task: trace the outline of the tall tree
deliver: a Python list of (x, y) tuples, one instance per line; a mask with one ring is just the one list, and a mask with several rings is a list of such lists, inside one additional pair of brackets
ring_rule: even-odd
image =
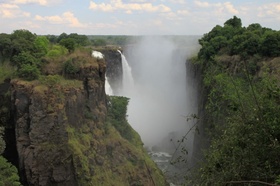
[(12, 42), (11, 45), (12, 51), (12, 55), (11, 57), (18, 54), (23, 51), (34, 51), (34, 43), (33, 45), (35, 38), (36, 40), (36, 35), (31, 33), (30, 31), (26, 30), (16, 30), (11, 34), (11, 38)]

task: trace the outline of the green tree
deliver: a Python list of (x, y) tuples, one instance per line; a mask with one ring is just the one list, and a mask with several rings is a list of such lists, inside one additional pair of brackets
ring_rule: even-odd
[(50, 49), (46, 55), (48, 57), (52, 57), (52, 58), (65, 55), (69, 52), (68, 51), (64, 46), (58, 45), (53, 45), (51, 49)]
[(246, 35), (242, 35), (244, 34), (240, 35), (237, 35), (233, 36), (233, 38), (229, 41), (230, 51), (230, 55), (234, 55), (239, 54), (243, 52), (244, 52), (244, 45), (241, 45), (241, 43), (242, 43), (247, 39)]
[[(11, 52), (11, 42), (12, 44), (11, 40), (10, 35), (2, 33), (1, 35), (0, 33), (0, 54), (2, 58), (2, 61), (4, 61), (7, 56), (8, 58)], [(1, 59), (0, 57), (0, 62), (1, 60)]]
[(76, 63), (71, 59), (69, 60), (67, 60), (63, 65), (64, 73), (69, 75), (77, 73), (80, 69), (80, 64)]
[(43, 36), (40, 36), (36, 37), (36, 38), (34, 42), (34, 46), (36, 51), (36, 56), (39, 57), (45, 56), (47, 54), (49, 46), (49, 39), (48, 41), (47, 37)]
[(75, 42), (76, 43), (78, 44), (76, 45), (85, 46), (86, 46), (90, 44), (88, 37), (85, 35), (79, 35), (76, 33), (72, 33), (68, 35), (67, 38), (72, 38)]
[(54, 35), (48, 35), (46, 36), (50, 43), (54, 44), (58, 42), (57, 41), (58, 37)]
[(0, 156), (0, 185), (3, 186), (19, 186), (21, 185), (19, 181), (18, 171), (17, 171), (16, 167), (11, 164), (12, 163), (7, 162), (7, 160), (2, 156)]
[(11, 35), (12, 40), (15, 39), (24, 38), (26, 40), (30, 41), (34, 41), (36, 37), (36, 35), (32, 33), (28, 30), (22, 29), (18, 29), (20, 30), (15, 30)]
[(122, 137), (123, 137), (131, 142), (132, 142), (133, 137), (134, 133), (133, 130), (127, 121), (126, 113), (127, 109), (128, 101), (129, 103), (129, 98), (117, 96), (109, 96), (108, 99), (109, 103), (108, 112), (108, 119), (114, 127), (118, 130)]
[(38, 79), (39, 75), (41, 74), (40, 71), (37, 66), (30, 64), (23, 64), (18, 71), (18, 76), (25, 79), (30, 81), (33, 80)]
[(261, 51), (264, 56), (275, 57), (276, 57), (280, 55), (280, 31), (276, 32), (277, 31), (269, 31), (265, 33), (263, 37), (264, 38), (262, 43), (261, 44)]
[(213, 38), (210, 40), (210, 42), (215, 51), (218, 51), (223, 48), (227, 46), (228, 44), (228, 39), (227, 41), (226, 37), (222, 36), (218, 36)]
[(22, 65), (27, 64), (39, 67), (40, 65), (40, 60), (32, 55), (28, 52), (22, 52), (12, 58), (12, 63), (18, 67), (18, 69), (21, 68)]
[(68, 35), (65, 33), (63, 33), (59, 35), (57, 39), (58, 44), (62, 39), (64, 39), (68, 38)]
[(226, 27), (226, 25), (231, 26), (235, 28), (241, 28), (242, 27), (242, 23), (240, 18), (237, 18), (235, 15), (234, 17), (226, 21), (224, 24)]
[(25, 52), (29, 51), (30, 52), (34, 52), (34, 43), (33, 45), (35, 38), (36, 40), (36, 35), (31, 33), (30, 31), (26, 30), (15, 30), (11, 35), (11, 39), (12, 41), (11, 46), (12, 52), (11, 57), (15, 56), (13, 55), (17, 55), (21, 52)]
[(75, 39), (69, 38), (64, 39), (60, 40), (59, 44), (63, 46), (68, 49), (69, 52), (73, 52), (75, 49), (76, 44), (74, 40)]
[(245, 50), (247, 54), (251, 55), (258, 54), (260, 52), (261, 38), (261, 37), (253, 32), (247, 32), (245, 33), (247, 37), (246, 40), (245, 40), (239, 45), (243, 45), (244, 52)]

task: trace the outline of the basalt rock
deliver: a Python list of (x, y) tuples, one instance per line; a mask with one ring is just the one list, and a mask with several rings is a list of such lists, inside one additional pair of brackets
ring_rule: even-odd
[[(29, 185), (78, 185), (73, 157), (73, 153), (69, 147), (69, 135), (67, 130), (69, 127), (78, 128), (87, 123), (91, 129), (105, 122), (105, 114), (106, 114), (104, 86), (103, 84), (105, 68), (92, 69), (90, 66), (81, 70), (77, 77), (81, 87), (64, 87), (60, 85), (55, 85), (52, 87), (45, 86), (34, 82), (27, 82), (19, 80), (12, 80), (11, 84), (12, 106), (14, 113), (14, 119), (17, 149), (19, 161), (19, 171), (24, 184)], [(98, 119), (86, 123), (85, 118), (87, 114), (96, 116)]]

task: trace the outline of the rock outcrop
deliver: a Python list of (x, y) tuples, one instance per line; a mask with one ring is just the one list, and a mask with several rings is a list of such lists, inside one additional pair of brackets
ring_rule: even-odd
[(117, 48), (109, 48), (101, 50), (100, 50), (104, 55), (106, 63), (106, 75), (111, 86), (115, 94), (118, 95), (122, 87), (123, 72), (122, 67), (122, 60), (121, 55)]
[[(105, 60), (76, 57), (73, 61), (78, 60), (83, 60), (83, 64), (77, 73), (71, 75), (72, 80), (67, 80), (59, 76), (52, 75), (46, 76), (44, 80), (30, 82), (17, 79), (11, 80), (10, 85), (11, 98), (10, 109), (11, 116), (9, 125), (14, 133), (14, 137), (6, 151), (5, 156), (7, 159), (14, 157), (18, 158), (18, 162), (14, 162), (18, 168), (21, 179), (23, 185), (38, 186), (67, 186), (110, 185), (166, 185), (166, 182), (161, 172), (147, 155), (142, 146), (137, 146), (122, 137), (115, 128), (106, 122), (107, 104), (104, 85), (105, 79)], [(9, 152), (15, 152), (16, 154), (9, 154)], [(141, 141), (139, 136), (136, 140)]]
[[(105, 65), (100, 64), (98, 68), (91, 66), (81, 69), (77, 75), (76, 86), (65, 86), (59, 83), (52, 86), (48, 86), (35, 82), (29, 82), (18, 80), (11, 80), (12, 88), (11, 90), (15, 129), (16, 133), (17, 150), (19, 159), (19, 172), (25, 184), (32, 185), (50, 185), (54, 184), (71, 185), (78, 185), (78, 183), (75, 166), (80, 166), (78, 162), (75, 162), (74, 157), (69, 145), (69, 134), (68, 129), (72, 127), (78, 129), (84, 125), (88, 126), (91, 130), (105, 122), (106, 108), (106, 103), (104, 89), (104, 83)], [(85, 119), (89, 115), (95, 118), (91, 120)]]

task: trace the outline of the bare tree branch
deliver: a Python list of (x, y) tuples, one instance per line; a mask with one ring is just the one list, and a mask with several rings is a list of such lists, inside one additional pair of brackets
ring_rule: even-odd
[(225, 182), (225, 184), (240, 184), (244, 183), (242, 184), (247, 183), (256, 183), (265, 185), (270, 186), (280, 186), (280, 185), (276, 184), (269, 183), (261, 181), (255, 180), (251, 180), (245, 181), (247, 180), (243, 181), (235, 181)]

